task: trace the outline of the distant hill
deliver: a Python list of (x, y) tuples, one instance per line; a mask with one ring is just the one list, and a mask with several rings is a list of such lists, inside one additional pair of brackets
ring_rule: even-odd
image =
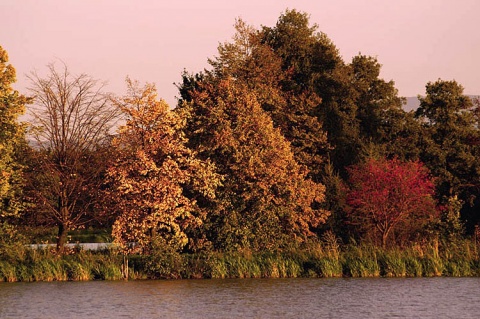
[[(417, 97), (406, 97), (407, 103), (403, 106), (404, 110), (408, 112), (408, 111), (415, 110), (419, 107), (420, 103)], [(479, 98), (480, 95), (466, 95), (473, 99), (474, 98)]]
[(408, 111), (415, 110), (419, 107), (420, 103), (417, 97), (406, 97), (407, 103), (403, 106), (404, 110), (408, 112)]

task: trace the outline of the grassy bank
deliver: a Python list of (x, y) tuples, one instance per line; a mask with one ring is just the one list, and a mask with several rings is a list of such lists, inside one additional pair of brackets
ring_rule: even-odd
[[(469, 241), (463, 241), (454, 245), (442, 246), (435, 243), (422, 246), (418, 245), (402, 249), (384, 249), (366, 245), (337, 247), (318, 245), (309, 249), (300, 251), (255, 253), (249, 252), (182, 254), (167, 252), (147, 256), (137, 255), (128, 257), (129, 279), (170, 279), (203, 278), (259, 278), (330, 277), (421, 277), (444, 276), (480, 276), (480, 262), (475, 245)], [(124, 278), (125, 257), (114, 250), (106, 250), (97, 252), (74, 250), (63, 256), (56, 255), (52, 249), (36, 250), (24, 248), (20, 250), (10, 250), (10, 254), (0, 259), (0, 280), (9, 282), (20, 281), (54, 281), (119, 280)]]
[(121, 260), (117, 254), (107, 250), (99, 252), (73, 251), (69, 255), (59, 256), (55, 255), (52, 249), (25, 249), (22, 253), (6, 258), (0, 259), (0, 280), (9, 282), (22, 281), (66, 281), (70, 280), (75, 281), (98, 280), (117, 280), (122, 279)]

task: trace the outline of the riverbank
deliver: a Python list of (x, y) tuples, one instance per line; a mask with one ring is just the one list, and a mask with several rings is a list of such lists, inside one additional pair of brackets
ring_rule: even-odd
[[(469, 240), (460, 243), (441, 246), (435, 243), (421, 246), (417, 245), (402, 249), (383, 249), (378, 247), (365, 245), (341, 247), (337, 246), (319, 245), (307, 250), (279, 252), (214, 252), (194, 254), (181, 254), (173, 252), (160, 252), (150, 255), (136, 255), (124, 256), (114, 249), (105, 249), (98, 251), (89, 251), (75, 248), (68, 254), (62, 256), (56, 255), (52, 249), (27, 249), (5, 257), (0, 260), (0, 280), (5, 282), (116, 280), (122, 280), (128, 275), (129, 279), (179, 279), (222, 278), (258, 278), (333, 277), (423, 277), (446, 276), (480, 276), (480, 262), (476, 245)], [(128, 273), (125, 266), (128, 259)]]

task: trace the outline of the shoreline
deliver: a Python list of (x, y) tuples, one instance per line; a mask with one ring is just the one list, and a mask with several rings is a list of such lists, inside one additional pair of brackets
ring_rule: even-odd
[(183, 254), (169, 251), (157, 252), (151, 255), (134, 255), (124, 256), (114, 249), (107, 248), (99, 251), (83, 250), (78, 246), (67, 255), (56, 255), (51, 249), (27, 249), (15, 256), (0, 259), (0, 281), (10, 282), (60, 281), (126, 280), (126, 273), (129, 280), (158, 279), (218, 279), (241, 278), (403, 278), (426, 277), (480, 277), (480, 259), (472, 242), (465, 241), (461, 247), (457, 245), (439, 249), (432, 244), (424, 247), (414, 246), (401, 250), (397, 248), (384, 249), (373, 246), (346, 246), (338, 251), (331, 251), (324, 247), (316, 250), (306, 250), (274, 252), (205, 252), (194, 254)]

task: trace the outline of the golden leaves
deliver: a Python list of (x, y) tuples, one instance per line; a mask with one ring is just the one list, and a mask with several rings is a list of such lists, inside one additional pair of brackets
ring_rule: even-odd
[(215, 163), (225, 180), (217, 201), (218, 212), (212, 212), (213, 216), (220, 215), (224, 224), (219, 226), (225, 234), (216, 234), (220, 238), (225, 237), (239, 245), (252, 245), (252, 247), (269, 247), (282, 244), (279, 241), (282, 236), (295, 240), (300, 240), (312, 234), (310, 228), (324, 222), (329, 213), (315, 207), (324, 200), (325, 187), (306, 178), (307, 170), (296, 162), (290, 145), (282, 135), (279, 129), (274, 127), (271, 117), (261, 109), (256, 93), (240, 82), (229, 78), (213, 83), (200, 83), (200, 90), (193, 92), (192, 113), (195, 130), (190, 131), (191, 138), (199, 143), (195, 146), (201, 151), (204, 158), (210, 157)]
[(115, 240), (126, 247), (129, 242), (138, 242), (143, 248), (147, 246), (152, 236), (163, 236), (166, 242), (181, 248), (187, 243), (186, 228), (201, 223), (196, 200), (185, 195), (186, 188), (207, 197), (213, 197), (219, 179), (211, 163), (198, 160), (190, 149), (186, 147), (186, 139), (180, 130), (185, 124), (184, 118), (170, 110), (165, 102), (157, 100), (155, 86), (148, 84), (143, 88), (139, 88), (138, 83), (127, 80), (129, 96), (113, 101), (127, 116), (126, 125), (122, 127), (113, 144), (119, 147), (120, 158), (112, 163), (108, 171), (108, 178), (113, 187), (109, 192), (118, 214), (113, 233)]

